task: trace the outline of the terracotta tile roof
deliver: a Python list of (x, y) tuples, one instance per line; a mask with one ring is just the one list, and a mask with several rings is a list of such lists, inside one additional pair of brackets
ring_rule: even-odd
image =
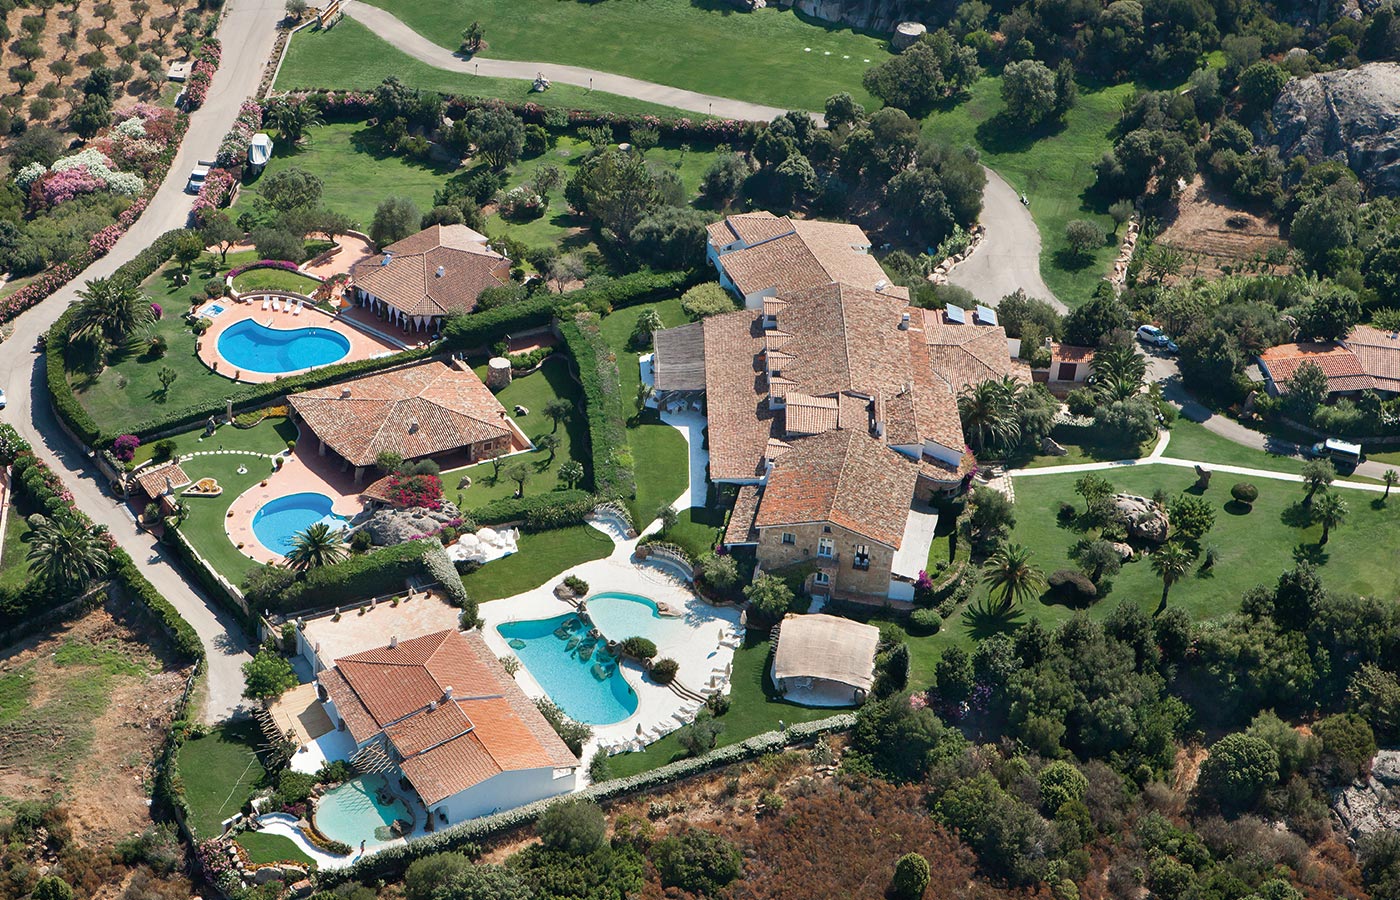
[(191, 481), (178, 462), (169, 462), (165, 464), (147, 468), (137, 475), (135, 480), (148, 497), (154, 499), (164, 494), (168, 485), (176, 489), (189, 485)]
[(755, 526), (760, 528), (816, 522), (829, 522), (891, 547), (899, 548), (918, 475), (917, 464), (860, 430), (841, 430), (799, 439), (775, 465), (761, 499)]
[(1373, 378), (1376, 387), (1383, 390), (1400, 392), (1400, 337), (1394, 332), (1383, 331), (1369, 326), (1356, 326), (1343, 342), (1357, 357), (1364, 372)]
[(705, 387), (705, 357), (704, 322), (695, 323), (657, 331), (653, 337), (654, 388), (659, 391), (703, 391)]
[(949, 383), (955, 394), (969, 385), (1010, 375), (1026, 384), (1031, 383), (1030, 369), (1025, 364), (1011, 358), (1004, 329), (1000, 326), (956, 325), (935, 321), (933, 316), (926, 315), (924, 325), (933, 370)]
[(756, 542), (757, 536), (753, 526), (757, 514), (760, 497), (759, 488), (755, 485), (744, 485), (739, 488), (734, 507), (727, 523), (723, 540), (724, 544), (739, 544)]
[(908, 289), (889, 284), (888, 276), (868, 251), (871, 243), (864, 231), (854, 224), (808, 220), (794, 220), (764, 212), (736, 215), (708, 226), (709, 242), (719, 248), (741, 239), (747, 247), (724, 254), (719, 263), (741, 293), (746, 295), (772, 288), (782, 293), (838, 282), (873, 290), (879, 287), (891, 296), (908, 301)]
[(572, 768), (580, 764), (493, 655), (479, 634), (448, 630), (341, 658), (318, 677), (358, 744), (382, 732), (398, 756), (400, 769), (426, 804), (432, 805), (505, 771), (539, 768)]
[(1331, 343), (1288, 343), (1266, 349), (1259, 357), (1279, 392), (1287, 392), (1287, 382), (1303, 364), (1311, 362), (1319, 367), (1327, 377), (1329, 392), (1364, 390), (1375, 386), (1375, 381), (1363, 368), (1361, 361), (1354, 352), (1341, 344)]
[(1092, 363), (1095, 355), (1095, 348), (1061, 343), (1052, 343), (1050, 348), (1051, 352), (1052, 363), (1064, 362), (1069, 363)]
[(786, 401), (785, 420), (785, 428), (790, 435), (817, 434), (835, 429), (838, 424), (838, 400), (833, 397), (813, 397), (801, 394), (789, 394)]
[(439, 361), (383, 372), (290, 396), (289, 403), (310, 429), (334, 451), (356, 466), (371, 465), (380, 452), (391, 451), (409, 459), (450, 451), (487, 440), (511, 437), (511, 432), (504, 422), (506, 412), (497, 399), (470, 369)]
[(704, 319), (706, 404), (708, 417), (711, 478), (718, 480), (756, 479), (761, 473), (764, 459), (777, 415), (768, 408), (766, 380), (759, 358), (763, 343), (758, 311), (741, 310)]
[(487, 247), (487, 238), (464, 225), (435, 225), (385, 248), (385, 252), (367, 258), (352, 266), (351, 273), (355, 285), (410, 315), (436, 316), (472, 312), (483, 289), (508, 283), (511, 260)]

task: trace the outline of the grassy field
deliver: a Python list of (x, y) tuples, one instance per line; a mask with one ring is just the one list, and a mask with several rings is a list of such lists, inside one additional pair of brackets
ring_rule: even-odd
[(0, 587), (5, 588), (20, 587), (29, 580), (29, 571), (26, 557), (29, 547), (20, 538), (29, 531), (25, 519), (26, 511), (17, 503), (12, 503), (9, 508), (4, 531), (0, 538), (3, 543), (0, 553)]
[(1099, 280), (1106, 274), (1116, 253), (1116, 244), (1105, 244), (1089, 262), (1073, 263), (1066, 258), (1065, 226), (1071, 219), (1091, 219), (1111, 231), (1114, 225), (1104, 210), (1089, 206), (1086, 193), (1095, 180), (1093, 165), (1111, 146), (1111, 131), (1116, 126), (1123, 100), (1133, 94), (1134, 85), (1126, 84), (1101, 89), (1081, 87), (1077, 105), (1068, 113), (1063, 124), (1032, 132), (1004, 118), (999, 77), (985, 77), (974, 84), (969, 100), (929, 116), (924, 122), (925, 135), (957, 146), (970, 145), (978, 149), (983, 163), (995, 170), (1018, 191), (1025, 193), (1030, 201), (1030, 211), (1042, 235), (1041, 274), (1048, 287), (1072, 309), (1086, 302)]
[(311, 858), (297, 847), (289, 838), (279, 835), (248, 831), (239, 835), (237, 841), (247, 852), (251, 862), (257, 864), (271, 864), (286, 861), (308, 864), (312, 863)]
[(544, 93), (532, 93), (530, 81), (481, 77), (443, 70), (423, 63), (386, 42), (358, 22), (347, 18), (327, 32), (306, 30), (293, 37), (275, 86), (278, 91), (325, 89), (370, 91), (392, 74), (413, 87), (442, 93), (502, 99), (519, 103), (532, 102), (550, 108), (594, 110), (622, 115), (651, 115), (667, 118), (706, 118), (697, 113), (560, 83)]
[(1115, 442), (1104, 442), (1097, 437), (1091, 427), (1062, 424), (1056, 427), (1050, 435), (1068, 452), (1062, 456), (1038, 455), (1030, 458), (1009, 460), (1008, 465), (1012, 468), (1039, 468), (1138, 458), (1148, 455), (1155, 445), (1156, 437), (1136, 447)]
[(884, 38), (772, 8), (739, 14), (725, 0), (648, 0), (643, 4), (560, 3), (555, 0), (469, 0), (449, 4), (436, 0), (373, 0), (430, 40), (456, 51), (462, 45), (462, 30), (474, 20), (483, 25), (487, 46), (481, 55), (492, 58), (545, 61), (580, 66), (715, 95), (783, 107), (821, 110), (826, 97), (845, 90), (869, 108), (877, 105), (860, 83), (866, 67), (890, 56)]
[(1199, 460), (1217, 464), (1242, 466), (1294, 474), (1300, 473), (1305, 461), (1299, 457), (1269, 453), (1239, 444), (1208, 430), (1201, 424), (1180, 418), (1172, 425), (1170, 439), (1163, 455), (1182, 459)]
[(253, 750), (261, 736), (255, 723), (249, 719), (229, 723), (212, 730), (208, 735), (187, 741), (179, 750), (177, 762), (189, 806), (188, 824), (200, 839), (218, 836), (222, 821), (237, 813), (265, 778), (265, 771)]
[(480, 603), (513, 596), (545, 584), (566, 570), (586, 562), (608, 556), (614, 547), (611, 538), (588, 525), (578, 525), (546, 532), (520, 535), (517, 553), (488, 563), (476, 571), (463, 576), (463, 583), (469, 595)]
[[(272, 465), (267, 459), (241, 454), (200, 456), (183, 464), (183, 469), (190, 478), (196, 481), (204, 477), (214, 477), (223, 489), (221, 496), (209, 498), (193, 497), (184, 501), (190, 513), (180, 527), (181, 532), (215, 569), (237, 585), (256, 564), (231, 542), (225, 529), (227, 511), (237, 497), (269, 475)], [(251, 429), (238, 429), (225, 425), (215, 435), (201, 441), (202, 429), (175, 437), (180, 454), (220, 449), (245, 450), (270, 455), (285, 449), (287, 441), (296, 439), (296, 427), (286, 418), (268, 419)], [(138, 456), (151, 453), (151, 444), (138, 449)], [(248, 468), (244, 475), (237, 472), (240, 466)]]
[(281, 290), (310, 295), (320, 283), (314, 279), (288, 270), (273, 268), (264, 268), (245, 272), (235, 277), (233, 286), (239, 293), (262, 290)]
[[(581, 389), (569, 374), (567, 361), (561, 354), (546, 361), (539, 371), (514, 380), (496, 396), (508, 411), (519, 405), (529, 409), (528, 415), (513, 417), (516, 424), (533, 440), (551, 433), (561, 441), (552, 463), (544, 450), (510, 458), (503, 463), (501, 477), (496, 479), (493, 464), (489, 462), (443, 472), (444, 491), (463, 509), (471, 509), (496, 500), (515, 496), (516, 484), (505, 476), (506, 469), (522, 460), (531, 463), (532, 478), (525, 485), (526, 495), (537, 495), (563, 486), (558, 482), (557, 471), (563, 461), (576, 458), (587, 467), (590, 461), (586, 451), (586, 421), (581, 408)], [(555, 430), (553, 421), (544, 413), (545, 403), (556, 398), (563, 398), (576, 405), (576, 412)], [(458, 491), (457, 486), (464, 475), (472, 479), (471, 487)], [(477, 374), (485, 380), (485, 365), (476, 367)]]
[[(731, 709), (718, 720), (724, 723), (726, 729), (718, 736), (718, 746), (733, 744), (760, 733), (777, 729), (780, 721), (788, 725), (817, 720), (835, 714), (839, 710), (808, 708), (785, 702), (774, 693), (768, 667), (770, 644), (765, 640), (747, 643), (734, 654), (732, 677)], [(674, 733), (648, 746), (645, 751), (619, 755), (609, 759), (613, 775), (621, 777), (653, 769), (684, 757), (684, 753)]]

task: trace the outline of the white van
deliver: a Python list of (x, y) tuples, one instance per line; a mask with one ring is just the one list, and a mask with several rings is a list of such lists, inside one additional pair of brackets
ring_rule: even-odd
[(1354, 467), (1361, 461), (1362, 449), (1361, 445), (1336, 439), (1329, 438), (1314, 445), (1309, 449), (1309, 455), (1315, 458), (1329, 458), (1337, 463)]

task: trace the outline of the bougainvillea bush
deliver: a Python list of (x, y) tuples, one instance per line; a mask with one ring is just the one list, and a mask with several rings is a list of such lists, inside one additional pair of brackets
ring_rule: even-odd
[(142, 442), (137, 436), (129, 434), (119, 435), (113, 442), (112, 451), (114, 456), (121, 462), (130, 462), (134, 457), (135, 452)]
[(438, 476), (423, 474), (404, 476), (396, 474), (389, 477), (389, 482), (386, 488), (386, 494), (392, 504), (405, 508), (418, 507), (434, 510), (441, 509), (442, 483)]
[(193, 68), (185, 87), (185, 108), (191, 112), (202, 106), (207, 96), (221, 57), (221, 43), (216, 39), (208, 39), (196, 54)]

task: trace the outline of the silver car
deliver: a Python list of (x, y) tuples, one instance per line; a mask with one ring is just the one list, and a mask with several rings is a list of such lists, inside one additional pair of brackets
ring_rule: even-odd
[(189, 177), (186, 188), (186, 193), (197, 194), (202, 186), (210, 171), (210, 167), (205, 165), (198, 165), (192, 171)]

